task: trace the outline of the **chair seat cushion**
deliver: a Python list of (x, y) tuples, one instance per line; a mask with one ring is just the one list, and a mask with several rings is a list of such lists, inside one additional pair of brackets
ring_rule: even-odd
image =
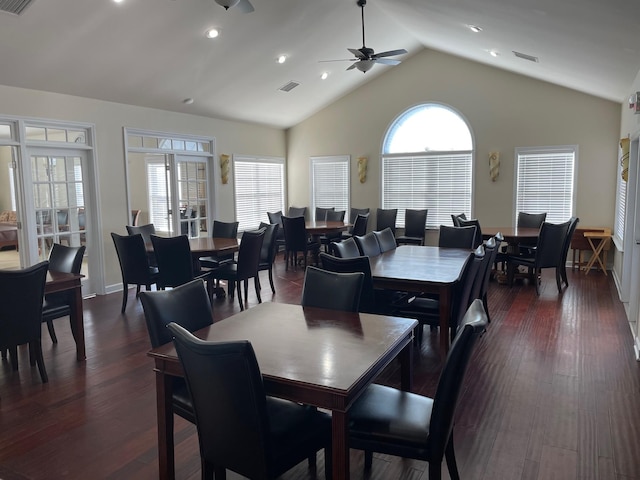
[(46, 321), (70, 315), (70, 306), (67, 304), (62, 304), (52, 301), (45, 299), (43, 303), (42, 320)]
[(192, 423), (195, 423), (195, 418), (192, 401), (185, 382), (184, 378), (177, 377), (173, 379), (173, 406), (175, 413), (179, 415)]
[(367, 443), (388, 443), (413, 449), (423, 453), (418, 456), (422, 457), (428, 455), (428, 439), (431, 414), (433, 406), (433, 399), (382, 385), (372, 384), (365, 391), (361, 397), (357, 400), (349, 411), (349, 431), (352, 442), (363, 441)]
[(420, 237), (404, 236), (405, 235), (396, 237), (396, 242), (399, 244), (403, 243), (404, 244), (410, 244), (421, 245), (424, 241), (424, 237)]

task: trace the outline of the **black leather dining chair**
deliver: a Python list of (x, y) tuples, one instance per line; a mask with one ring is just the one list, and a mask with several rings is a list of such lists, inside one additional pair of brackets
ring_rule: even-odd
[(335, 207), (325, 208), (319, 207), (315, 207), (315, 213), (314, 217), (315, 221), (326, 221), (327, 219), (327, 214), (329, 211), (333, 211)]
[(44, 292), (49, 262), (45, 261), (27, 268), (16, 270), (0, 270), (0, 304), (2, 308), (0, 315), (0, 352), (8, 351), (13, 371), (18, 371), (18, 362), (17, 347), (28, 343), (31, 366), (37, 365), (42, 383), (48, 383), (48, 377), (43, 357), (41, 339)]
[(341, 258), (324, 253), (320, 253), (320, 261), (323, 269), (329, 271), (339, 273), (351, 273), (358, 272), (363, 273), (362, 288), (361, 290), (358, 311), (368, 313), (388, 314), (392, 312), (387, 309), (377, 308), (376, 298), (374, 288), (369, 258), (365, 256), (361, 256)]
[(156, 284), (158, 280), (158, 268), (154, 266), (150, 266), (144, 240), (141, 234), (122, 236), (112, 232), (111, 236), (113, 240), (119, 262), (121, 272), (123, 287), (123, 296), (122, 300), (121, 313), (124, 313), (127, 305), (128, 295), (128, 286), (131, 284), (136, 285), (136, 298), (138, 298), (140, 292), (140, 288), (143, 284), (147, 290), (151, 290), (151, 285)]
[(287, 216), (290, 217), (305, 217), (306, 215), (307, 207), (300, 207), (290, 206), (288, 210), (288, 212)]
[(476, 240), (476, 228), (474, 225), (463, 227), (454, 227), (443, 225), (441, 225), (439, 229), (439, 237), (438, 246), (442, 248), (455, 248), (472, 249)]
[(213, 270), (200, 270), (198, 261), (194, 261), (190, 246), (188, 236), (182, 235), (171, 237), (163, 237), (152, 234), (151, 239), (158, 266), (158, 275), (157, 284), (159, 289), (173, 288), (182, 285), (195, 279), (201, 279), (206, 281), (211, 302), (213, 298)]
[(397, 247), (396, 239), (391, 229), (388, 227), (381, 231), (374, 231), (372, 232), (374, 236), (378, 242), (381, 254), (382, 253), (396, 249)]
[(403, 235), (396, 237), (396, 241), (398, 245), (405, 244), (424, 245), (426, 229), (426, 223), (428, 211), (427, 209), (405, 209), (405, 226)]
[(369, 232), (362, 236), (355, 236), (353, 237), (357, 244), (360, 251), (360, 255), (365, 256), (374, 257), (381, 254), (380, 245), (376, 237), (373, 232)]
[[(266, 270), (268, 273), (269, 282), (272, 291), (275, 295), (275, 288), (273, 278), (273, 267), (277, 250), (277, 246), (276, 241), (280, 226), (279, 224), (270, 224), (261, 222), (258, 229), (264, 229), (265, 233), (261, 249), (260, 258), (258, 266), (258, 272)], [(258, 278), (258, 285), (259, 283), (259, 275)]]
[(279, 226), (278, 232), (276, 238), (276, 256), (279, 251), (281, 247), (285, 248), (284, 230), (282, 222), (282, 217), (283, 215), (281, 210), (276, 212), (267, 212), (268, 219), (270, 224), (278, 224)]
[[(325, 246), (325, 251), (328, 251), (330, 243), (341, 240), (342, 236), (342, 231), (336, 232), (329, 232), (318, 237), (320, 244)], [(344, 222), (345, 215), (346, 211), (342, 210), (332, 210), (334, 209), (326, 211), (326, 222)]]
[(534, 251), (534, 256), (508, 255), (507, 259), (508, 265), (508, 275), (509, 285), (512, 287), (515, 268), (520, 265), (528, 267), (531, 279), (534, 283), (537, 295), (539, 295), (540, 273), (543, 268), (555, 268), (556, 280), (558, 292), (562, 293), (562, 264), (564, 243), (570, 227), (571, 220), (560, 224), (555, 224), (543, 222), (538, 239), (537, 245)]
[(451, 214), (451, 215), (453, 226), (459, 227), (460, 226), (459, 221), (460, 219), (465, 220), (467, 220), (466, 214), (464, 213), (460, 213), (462, 214)]
[(306, 229), (305, 220), (303, 216), (293, 217), (282, 216), (285, 238), (285, 250), (286, 269), (287, 271), (290, 263), (295, 270), (297, 267), (297, 257), (300, 252), (303, 256), (303, 263), (306, 270), (308, 253), (311, 252), (316, 259), (319, 252), (320, 244), (314, 240), (309, 240), (309, 236)]
[(133, 235), (140, 234), (142, 237), (145, 244), (151, 244), (151, 235), (157, 234), (156, 232), (154, 224), (146, 224), (141, 226), (131, 225), (127, 225), (126, 227), (128, 235)]
[(312, 407), (266, 395), (261, 372), (251, 342), (244, 340), (229, 342), (207, 342), (199, 339), (175, 323), (171, 323), (168, 327), (173, 335), (176, 350), (184, 371), (189, 392), (192, 398), (200, 447), (202, 479), (225, 479), (227, 469), (250, 479), (275, 479), (305, 459), (309, 459), (312, 465), (318, 450), (325, 449), (325, 475), (330, 479), (331, 465), (331, 416)]
[[(237, 238), (239, 222), (225, 222), (214, 220), (212, 230), (212, 238), (229, 238), (233, 239)], [(221, 264), (234, 261), (235, 253), (226, 254), (214, 255), (199, 258), (200, 265), (205, 268), (212, 269), (218, 268)]]
[[(216, 279), (228, 280), (228, 292), (231, 299), (234, 299), (234, 290), (237, 290), (238, 299), (241, 310), (244, 310), (244, 305), (248, 300), (248, 279), (254, 278), (254, 283), (256, 295), (259, 303), (262, 302), (258, 277), (258, 270), (266, 229), (264, 228), (255, 231), (244, 231), (242, 237), (239, 249), (237, 262), (223, 264), (218, 269), (214, 270)], [(243, 304), (241, 288), (241, 283), (244, 283), (244, 294), (245, 300)]]
[(562, 280), (568, 288), (569, 285), (567, 276), (566, 267), (568, 252), (575, 231), (579, 222), (579, 217), (571, 217), (569, 228), (562, 247), (563, 251), (562, 259), (560, 263), (561, 269), (561, 276)]
[[(86, 247), (84, 246), (72, 247), (54, 243), (50, 252), (49, 259), (49, 271), (53, 271), (79, 274), (81, 270), (83, 258)], [(73, 298), (69, 291), (45, 294), (42, 316), (42, 321), (46, 323), (52, 342), (57, 344), (57, 338), (52, 320), (71, 315), (71, 304)]]
[(397, 209), (386, 209), (378, 208), (376, 214), (376, 226), (375, 230), (380, 231), (390, 227), (395, 237), (396, 231), (396, 227)]
[[(167, 327), (169, 323), (173, 322), (192, 332), (212, 324), (213, 320), (211, 306), (205, 285), (202, 280), (198, 279), (169, 290), (165, 290), (149, 292), (141, 292), (140, 299), (142, 304), (151, 347), (155, 348), (171, 342), (173, 337)], [(195, 418), (192, 402), (183, 377), (172, 377), (172, 404), (175, 413), (190, 422), (195, 424)]]
[(486, 328), (487, 323), (486, 314), (480, 300), (475, 300), (466, 312), (461, 322), (460, 331), (456, 336), (449, 351), (437, 385), (435, 395), (431, 398), (386, 386), (375, 384), (370, 385), (349, 410), (349, 447), (365, 451), (365, 470), (371, 470), (373, 452), (427, 461), (430, 480), (442, 479), (442, 464), (445, 458), (451, 480), (460, 478), (456, 462), (453, 436), (454, 418), (467, 367), (471, 359), (475, 344)]
[(364, 273), (360, 272), (338, 273), (311, 266), (306, 269), (303, 283), (302, 292), (301, 305), (304, 306), (346, 311), (357, 312), (359, 308), (361, 294), (364, 277)]
[(368, 220), (370, 214), (368, 208), (366, 209), (351, 209), (351, 213), (349, 218), (352, 225), (346, 232), (342, 232), (343, 239), (347, 238), (351, 238), (356, 235), (363, 236), (367, 231)]
[(468, 219), (466, 220), (459, 218), (458, 221), (460, 227), (476, 226), (476, 230), (473, 244), (472, 248), (476, 248), (483, 244), (482, 232), (479, 220), (477, 219)]
[(337, 257), (342, 258), (348, 258), (357, 257), (361, 255), (357, 244), (354, 238), (348, 238), (339, 242), (331, 242), (330, 247), (331, 253)]
[[(547, 212), (537, 213), (518, 212), (516, 223), (517, 227), (522, 228), (535, 228), (540, 229), (542, 225), (546, 220)], [(528, 240), (521, 240), (518, 245), (519, 253), (523, 255), (527, 255), (531, 256), (534, 254), (533, 250), (537, 244), (537, 239), (530, 239)]]
[(495, 236), (488, 239), (484, 244), (485, 250), (485, 258), (476, 277), (471, 295), (472, 300), (477, 298), (481, 299), (487, 315), (487, 319), (490, 324), (491, 318), (488, 305), (488, 291), (493, 265), (495, 264), (500, 244), (504, 240), (501, 233), (498, 232)]

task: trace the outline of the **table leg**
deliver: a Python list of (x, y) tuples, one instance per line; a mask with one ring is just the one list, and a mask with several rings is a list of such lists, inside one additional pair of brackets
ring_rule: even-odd
[(348, 442), (347, 413), (333, 410), (332, 413), (332, 463), (333, 479), (339, 479), (348, 480), (350, 477), (350, 462)]
[(174, 480), (175, 476), (173, 432), (172, 387), (172, 378), (156, 370), (157, 415), (158, 450), (159, 472), (159, 478), (162, 480)]
[(440, 344), (441, 352), (444, 356), (448, 352), (449, 346), (449, 322), (451, 311), (451, 290), (450, 286), (446, 285), (439, 288), (439, 311), (440, 333)]
[(413, 341), (410, 341), (406, 347), (400, 352), (399, 356), (401, 367), (401, 389), (405, 391), (412, 392), (412, 375), (413, 365), (412, 361), (413, 355)]
[(605, 245), (605, 240), (601, 239), (598, 245), (594, 246), (592, 239), (588, 237), (588, 241), (592, 249), (593, 254), (589, 261), (585, 267), (585, 275), (587, 275), (592, 267), (595, 263), (597, 261), (606, 276), (606, 268), (602, 261), (601, 257), (601, 253)]
[(81, 285), (79, 285), (72, 290), (73, 300), (70, 306), (70, 323), (72, 332), (76, 345), (76, 349), (77, 361), (82, 361), (86, 360), (86, 355), (84, 331), (83, 312), (83, 305)]

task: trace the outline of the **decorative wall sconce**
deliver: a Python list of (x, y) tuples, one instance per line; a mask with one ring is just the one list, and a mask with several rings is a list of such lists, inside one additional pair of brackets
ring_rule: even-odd
[(222, 184), (227, 184), (228, 182), (229, 170), (229, 164), (230, 156), (226, 154), (221, 154), (220, 156), (220, 160), (221, 178)]
[(363, 156), (362, 157), (358, 157), (357, 163), (358, 167), (358, 174), (360, 183), (365, 183), (366, 181), (367, 169), (368, 158)]
[(490, 177), (493, 182), (495, 182), (499, 175), (499, 169), (500, 165), (499, 152), (490, 152), (489, 157), (489, 161)]
[(621, 175), (623, 181), (628, 182), (629, 155), (630, 139), (628, 138), (622, 138), (620, 141), (621, 155), (620, 160), (621, 168), (622, 166)]
[(640, 92), (636, 92), (631, 95), (630, 96), (628, 100), (629, 106), (629, 108), (633, 110), (635, 114), (640, 114)]

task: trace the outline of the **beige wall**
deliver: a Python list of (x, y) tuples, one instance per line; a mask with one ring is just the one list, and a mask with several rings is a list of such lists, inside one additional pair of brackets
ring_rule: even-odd
[[(441, 102), (454, 108), (467, 119), (474, 135), (476, 148), (474, 194), (474, 215), (485, 225), (512, 225), (514, 185), (514, 152), (516, 147), (578, 144), (579, 152), (576, 197), (576, 214), (584, 225), (613, 226), (617, 146), (620, 124), (620, 104), (431, 50), (425, 50), (361, 87), (288, 131), (288, 187), (290, 204), (306, 205), (310, 203), (309, 180), (309, 157), (319, 155), (351, 154), (351, 203), (353, 207), (369, 207), (374, 209), (380, 205), (380, 155), (382, 139), (390, 123), (407, 108), (425, 102)], [(489, 179), (488, 153), (499, 150), (501, 163), (500, 175), (495, 183)], [(366, 184), (360, 184), (357, 177), (356, 159), (364, 154), (369, 157), (368, 178)]]
[[(96, 128), (96, 151), (97, 171), (99, 179), (98, 192), (106, 287), (120, 284), (120, 273), (116, 255), (110, 235), (112, 231), (124, 233), (129, 216), (126, 196), (123, 127), (127, 127), (164, 132), (216, 137), (216, 153), (285, 156), (285, 133), (280, 129), (238, 122), (182, 114), (51, 93), (0, 86), (0, 115), (7, 115), (92, 123)], [(217, 184), (219, 203), (217, 212), (223, 217), (233, 216), (233, 191), (231, 182), (226, 185)]]

